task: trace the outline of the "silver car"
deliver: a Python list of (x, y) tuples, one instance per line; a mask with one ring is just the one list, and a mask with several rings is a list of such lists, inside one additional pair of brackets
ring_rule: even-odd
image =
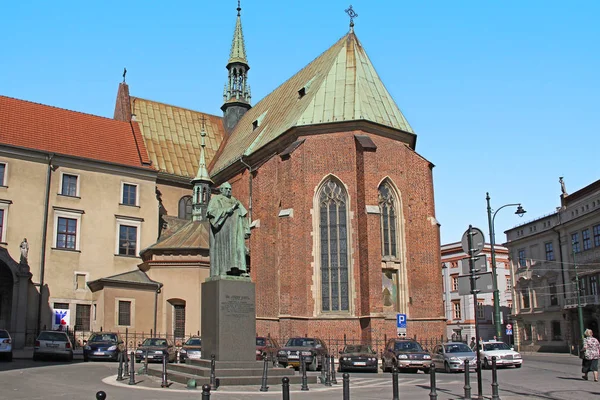
[(432, 359), (436, 369), (442, 369), (448, 373), (455, 371), (464, 371), (465, 359), (469, 360), (469, 367), (473, 369), (476, 367), (476, 353), (471, 350), (465, 343), (457, 342), (448, 342), (435, 347), (432, 353)]
[(12, 347), (12, 341), (10, 336), (8, 332), (4, 329), (0, 329), (0, 358), (4, 359), (8, 361), (12, 361), (13, 356)]
[(73, 361), (73, 347), (69, 338), (65, 332), (57, 331), (42, 331), (36, 339), (34, 347), (33, 360), (36, 361), (46, 357), (53, 357), (66, 359), (68, 361)]

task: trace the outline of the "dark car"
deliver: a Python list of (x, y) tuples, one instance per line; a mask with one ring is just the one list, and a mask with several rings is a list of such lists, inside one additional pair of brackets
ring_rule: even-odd
[(190, 337), (183, 345), (179, 352), (180, 362), (184, 362), (188, 359), (193, 360), (199, 360), (201, 357), (201, 352), (202, 348), (201, 343), (201, 337)]
[(168, 362), (174, 362), (176, 359), (176, 351), (172, 342), (165, 338), (147, 338), (138, 347), (135, 353), (136, 362), (140, 362), (147, 357), (148, 362), (156, 361), (157, 362), (162, 362), (163, 357), (167, 357)]
[(415, 373), (419, 370), (429, 374), (431, 363), (431, 357), (429, 353), (423, 349), (417, 341), (409, 339), (390, 339), (387, 344), (382, 357), (382, 368), (384, 372), (391, 372), (393, 367), (396, 366), (400, 372), (406, 371)]
[(308, 370), (315, 371), (321, 367), (321, 356), (328, 354), (327, 349), (323, 341), (317, 338), (297, 337), (288, 340), (284, 347), (279, 350), (277, 354), (278, 362), (282, 367), (292, 366), (296, 369), (298, 369), (300, 365), (300, 358), (302, 355)]
[(277, 353), (279, 350), (279, 346), (273, 338), (269, 337), (257, 336), (256, 339), (256, 360), (263, 360), (264, 356), (267, 356), (270, 360), (277, 361)]
[(119, 354), (124, 351), (124, 343), (119, 336), (118, 333), (108, 332), (98, 332), (91, 335), (86, 342), (83, 349), (83, 358), (84, 362), (91, 360), (105, 360), (118, 361)]
[(378, 369), (378, 359), (375, 351), (368, 345), (346, 345), (340, 353), (339, 358), (339, 371), (342, 372), (350, 370), (365, 370), (377, 373)]

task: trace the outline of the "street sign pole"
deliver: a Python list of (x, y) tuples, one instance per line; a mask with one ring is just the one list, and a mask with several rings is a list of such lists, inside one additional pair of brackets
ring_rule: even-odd
[[(477, 361), (476, 363), (477, 373), (477, 381), (478, 391), (477, 400), (483, 400), (482, 389), (481, 359), (480, 358), (480, 342), (478, 321), (477, 310), (478, 306), (477, 299), (477, 293), (480, 291), (476, 289), (476, 281), (478, 278), (476, 275), (475, 263), (477, 248), (474, 247), (473, 236), (476, 235), (475, 231), (470, 224), (467, 233), (467, 239), (469, 259), (470, 270), (471, 292), (473, 296), (474, 307), (474, 313)], [(483, 236), (481, 241), (484, 243)]]

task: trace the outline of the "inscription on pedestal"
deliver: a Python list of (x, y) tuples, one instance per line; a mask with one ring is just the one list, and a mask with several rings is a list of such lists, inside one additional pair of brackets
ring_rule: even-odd
[(226, 294), (225, 299), (222, 303), (221, 301), (220, 309), (223, 314), (228, 317), (232, 317), (237, 318), (245, 316), (250, 314), (254, 317), (255, 311), (255, 306), (253, 300), (249, 296), (227, 295)]

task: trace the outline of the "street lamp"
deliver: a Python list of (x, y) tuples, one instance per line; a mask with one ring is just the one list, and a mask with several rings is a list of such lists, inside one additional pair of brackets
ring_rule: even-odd
[(506, 207), (513, 206), (517, 206), (516, 214), (522, 217), (526, 212), (522, 207), (520, 203), (516, 203), (506, 204), (500, 207), (492, 214), (492, 210), (490, 204), (490, 198), (489, 193), (486, 193), (487, 207), (487, 212), (490, 236), (491, 257), (493, 284), (493, 293), (494, 315), (494, 321), (496, 330), (496, 334), (498, 341), (502, 336), (502, 330), (500, 318), (500, 310), (499, 297), (498, 280), (496, 267), (495, 250), (495, 237), (494, 222), (496, 214), (502, 209)]
[(584, 337), (584, 328), (582, 308), (581, 299), (580, 284), (577, 265), (576, 260), (576, 253), (575, 248), (579, 243), (576, 241), (572, 241), (572, 250), (573, 260), (575, 272), (575, 279), (577, 296), (577, 300), (578, 320), (580, 333), (582, 340)]

